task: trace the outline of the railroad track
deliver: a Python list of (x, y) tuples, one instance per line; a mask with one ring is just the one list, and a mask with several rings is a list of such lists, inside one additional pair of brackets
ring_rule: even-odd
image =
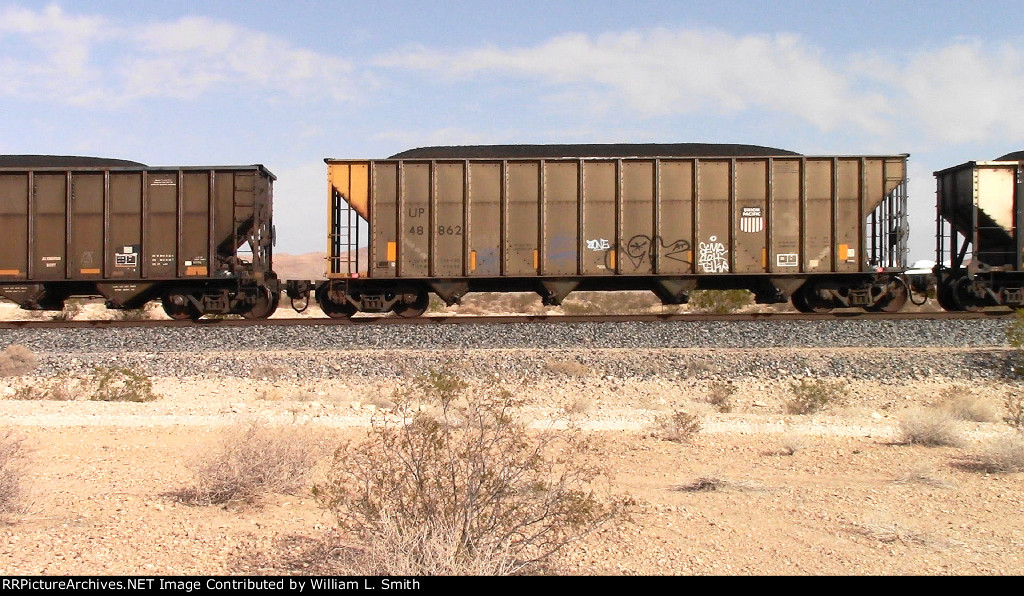
[(1002, 310), (959, 312), (918, 312), (872, 313), (861, 311), (818, 313), (793, 313), (767, 312), (763, 313), (691, 314), (577, 315), (550, 315), (426, 316), (411, 318), (358, 315), (350, 319), (298, 317), (257, 320), (238, 318), (205, 318), (198, 321), (159, 319), (125, 320), (32, 320), (0, 321), (0, 329), (118, 328), (123, 327), (205, 327), (292, 326), (376, 325), (482, 325), (528, 323), (554, 323), (649, 322), (768, 321), (887, 320), (957, 320), (1007, 318), (1014, 316), (1014, 311)]

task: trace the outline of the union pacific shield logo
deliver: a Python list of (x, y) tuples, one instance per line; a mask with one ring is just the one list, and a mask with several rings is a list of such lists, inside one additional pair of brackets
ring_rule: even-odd
[(741, 213), (739, 225), (741, 231), (746, 232), (755, 233), (763, 231), (764, 227), (764, 219), (762, 215), (762, 211), (760, 207), (743, 207)]

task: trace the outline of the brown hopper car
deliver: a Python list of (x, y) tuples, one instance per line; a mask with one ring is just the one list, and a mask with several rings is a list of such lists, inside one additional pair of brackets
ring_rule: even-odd
[[(416, 316), (424, 312), (431, 291), (451, 305), (471, 291), (538, 292), (547, 304), (557, 304), (575, 290), (651, 290), (666, 303), (684, 303), (695, 289), (748, 289), (760, 303), (791, 302), (802, 311), (855, 306), (870, 310), (899, 310), (910, 294), (900, 274), (906, 268), (906, 156), (805, 156), (768, 148), (739, 145), (544, 145), (423, 148), (383, 160), (328, 159), (328, 279), (316, 285), (316, 298), (325, 312), (337, 318), (364, 311)], [(308, 291), (308, 284), (289, 284), (293, 299)]]
[(198, 318), (207, 313), (233, 313), (255, 318), (268, 317), (277, 306), (279, 286), (272, 268), (272, 188), (275, 177), (263, 166), (193, 167), (149, 167), (133, 162), (87, 158), (40, 156), (5, 156), (0, 161), (0, 226), (6, 238), (0, 256), (0, 294), (27, 309), (61, 309), (66, 299), (73, 296), (104, 296), (110, 308), (138, 308), (153, 299), (161, 300), (166, 313), (174, 318)]

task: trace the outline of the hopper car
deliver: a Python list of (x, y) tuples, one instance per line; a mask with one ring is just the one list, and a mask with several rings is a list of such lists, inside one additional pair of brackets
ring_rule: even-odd
[(650, 290), (666, 304), (685, 303), (694, 289), (746, 289), (761, 303), (792, 302), (801, 312), (856, 306), (871, 311), (898, 311), (911, 295), (905, 281), (907, 228), (906, 154), (883, 156), (806, 156), (776, 149), (745, 145), (530, 145), (420, 148), (381, 160), (327, 159), (329, 236), (326, 280), (289, 282), (286, 289), (293, 300), (314, 294), (323, 311), (334, 318), (369, 312), (416, 316), (425, 312), (431, 291), (451, 306), (469, 292), (537, 292), (546, 304), (557, 305), (572, 291)]
[(60, 309), (70, 296), (103, 296), (109, 308), (132, 309), (157, 299), (172, 319), (196, 319), (208, 314), (238, 314), (255, 319), (271, 316), (283, 293), (298, 301), (314, 299), (331, 318), (366, 312), (416, 316), (425, 312), (432, 292), (451, 306), (469, 292), (537, 292), (546, 304), (558, 305), (572, 291), (648, 290), (668, 304), (686, 303), (693, 290), (749, 289), (759, 303), (790, 302), (804, 312), (856, 307), (871, 311), (899, 311), (911, 294), (905, 278), (907, 246), (907, 155), (807, 156), (765, 146), (708, 144), (657, 144), (653, 145), (511, 145), (418, 148), (381, 160), (327, 159), (327, 265), (324, 280), (279, 280), (273, 270), (272, 175), (264, 166), (154, 167), (124, 161), (42, 156), (0, 156), (0, 225), (8, 238), (0, 254), (0, 294), (27, 309)]
[(103, 296), (109, 308), (126, 309), (139, 308), (151, 300), (160, 300), (166, 313), (174, 319), (196, 319), (206, 314), (238, 314), (252, 318), (267, 318), (277, 306), (281, 290), (272, 263), (272, 189), (275, 176), (262, 166), (184, 167), (150, 167), (135, 162), (59, 156), (8, 156), (0, 160), (0, 225), (5, 237), (0, 256), (0, 295), (27, 309), (63, 309), (65, 299), (74, 296)]
[(993, 306), (1024, 307), (1024, 185), (1024, 151), (1007, 154), (993, 161), (971, 161), (935, 172), (937, 188), (936, 247), (936, 298), (944, 309), (953, 311), (972, 310)]

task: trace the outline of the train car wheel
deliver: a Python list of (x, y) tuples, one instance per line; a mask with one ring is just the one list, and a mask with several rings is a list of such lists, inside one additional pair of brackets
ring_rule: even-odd
[(952, 295), (953, 300), (962, 311), (978, 311), (982, 309), (982, 306), (972, 294), (969, 289), (971, 282), (969, 278), (964, 277), (957, 281), (953, 288)]
[(873, 305), (864, 309), (870, 312), (881, 312), (892, 313), (899, 312), (905, 305), (909, 298), (909, 291), (907, 286), (902, 282), (898, 284), (897, 289), (891, 291)]
[(794, 293), (791, 298), (794, 306), (799, 312), (808, 313), (826, 313), (831, 312), (832, 307), (825, 305), (818, 297), (813, 289), (803, 286)]
[(814, 312), (810, 305), (808, 303), (802, 291), (798, 290), (792, 294), (791, 299), (794, 308), (802, 313), (810, 313)]
[(347, 302), (343, 304), (337, 304), (325, 298), (320, 304), (321, 309), (328, 317), (338, 319), (345, 318), (349, 318), (357, 312), (357, 308), (353, 305)]
[(398, 316), (405, 318), (414, 318), (423, 315), (426, 311), (429, 305), (429, 294), (425, 291), (418, 291), (416, 300), (412, 304), (399, 302), (394, 305), (393, 310)]
[(249, 319), (265, 319), (270, 317), (276, 310), (278, 306), (280, 296), (265, 286), (261, 286), (257, 291), (257, 296), (253, 307), (248, 311), (241, 313), (244, 318)]
[(936, 287), (936, 298), (939, 304), (944, 310), (954, 312), (961, 311), (963, 310), (954, 298), (954, 290), (949, 284), (939, 283)]
[[(197, 320), (201, 318), (202, 314), (185, 296), (180, 294), (175, 296), (169, 295), (164, 296), (161, 301), (164, 312), (171, 318), (175, 320)], [(184, 302), (180, 305), (176, 302)]]

